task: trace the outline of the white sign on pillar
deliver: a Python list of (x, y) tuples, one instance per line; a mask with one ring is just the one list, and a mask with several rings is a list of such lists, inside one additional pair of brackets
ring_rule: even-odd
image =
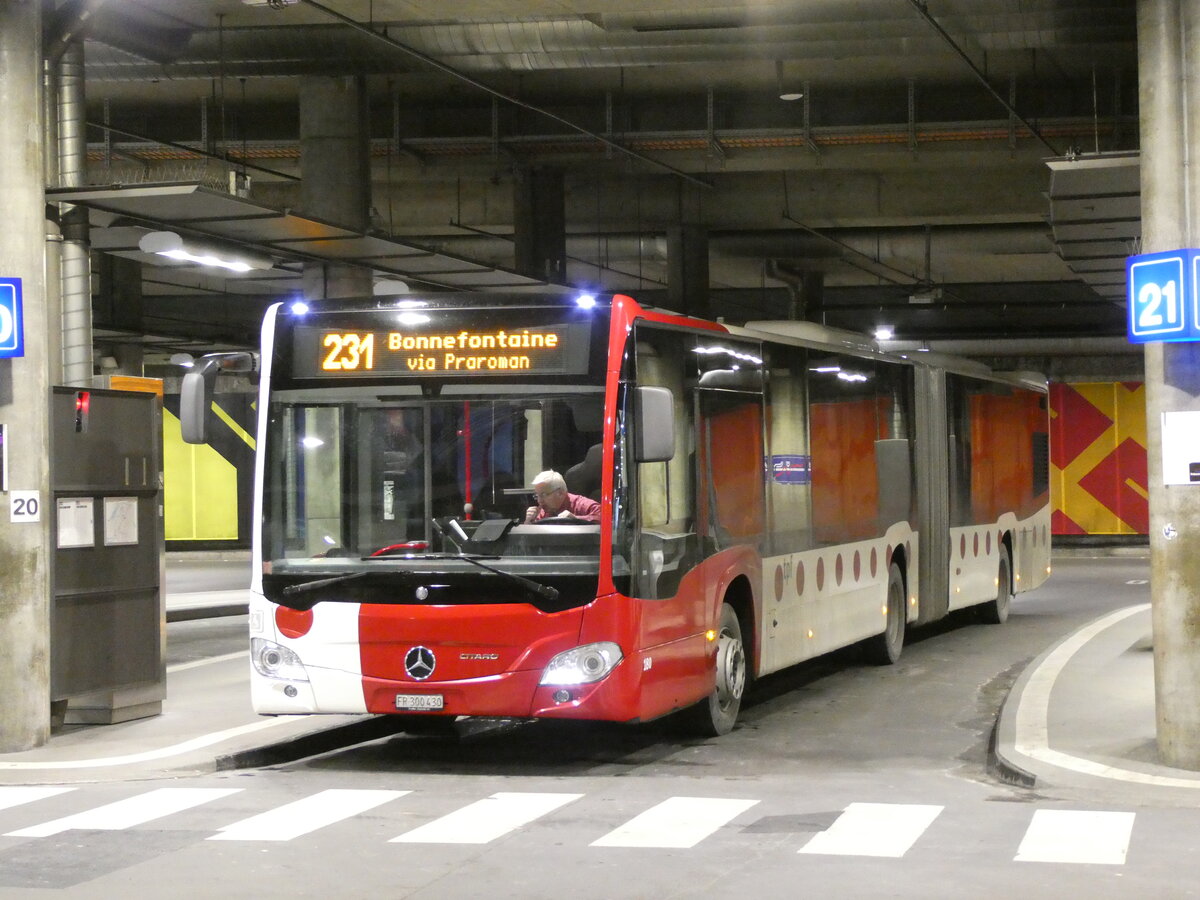
[(33, 524), (41, 521), (40, 491), (11, 491), (10, 496), (10, 522), (22, 524)]

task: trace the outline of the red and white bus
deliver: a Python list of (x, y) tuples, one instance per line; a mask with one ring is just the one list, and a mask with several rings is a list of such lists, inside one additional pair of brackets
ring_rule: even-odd
[[(684, 709), (710, 735), (730, 731), (750, 680), (860, 641), (878, 663), (896, 661), (908, 625), (929, 623), (960, 607), (977, 606), (987, 620), (1003, 622), (1013, 593), (1040, 585), (1049, 571), (1048, 426), (1045, 380), (930, 354), (888, 355), (866, 338), (797, 322), (758, 322), (735, 328), (643, 307), (627, 296), (517, 297), (435, 295), (272, 306), (261, 339), (251, 620), (253, 706), (261, 714), (330, 713), (561, 718), (641, 722)], [(600, 501), (600, 523), (556, 518), (525, 525), (532, 476), (545, 470), (561, 472), (570, 491)], [(201, 439), (213, 372), (241, 365), (237, 357), (215, 356), (184, 381), (183, 412), (188, 439)]]

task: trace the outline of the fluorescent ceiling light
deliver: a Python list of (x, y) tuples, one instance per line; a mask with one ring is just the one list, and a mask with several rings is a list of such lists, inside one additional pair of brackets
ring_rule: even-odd
[(275, 262), (270, 257), (247, 250), (184, 238), (175, 232), (159, 231), (144, 234), (139, 241), (139, 249), (146, 253), (158, 255), (181, 262), (190, 262), (200, 265), (217, 267), (240, 273), (273, 268)]
[(373, 287), (373, 296), (390, 296), (409, 293), (411, 287), (405, 282), (401, 280), (392, 278), (384, 278), (374, 282)]

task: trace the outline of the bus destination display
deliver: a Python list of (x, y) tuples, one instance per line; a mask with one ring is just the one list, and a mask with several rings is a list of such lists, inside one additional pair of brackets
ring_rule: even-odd
[(409, 328), (393, 330), (299, 326), (294, 331), (294, 371), (297, 377), (360, 377), (373, 375), (454, 376), (559, 375), (583, 374), (587, 371), (589, 331), (588, 323), (569, 323), (532, 327), (498, 327), (489, 322), (489, 328), (431, 328), (424, 330)]

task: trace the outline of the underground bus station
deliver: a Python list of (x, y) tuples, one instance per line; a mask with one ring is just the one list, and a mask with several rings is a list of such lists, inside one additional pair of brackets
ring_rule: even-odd
[(0, 0), (0, 657), (0, 897), (112, 897), (163, 886), (182, 897), (311, 896), (693, 897), (733, 891), (778, 898), (809, 890), (840, 897), (1191, 896), (1200, 810), (1200, 189), (1192, 190), (1191, 94), (1200, 92), (1200, 5), (1180, 0), (641, 0), (637, 3), (384, 0)]

